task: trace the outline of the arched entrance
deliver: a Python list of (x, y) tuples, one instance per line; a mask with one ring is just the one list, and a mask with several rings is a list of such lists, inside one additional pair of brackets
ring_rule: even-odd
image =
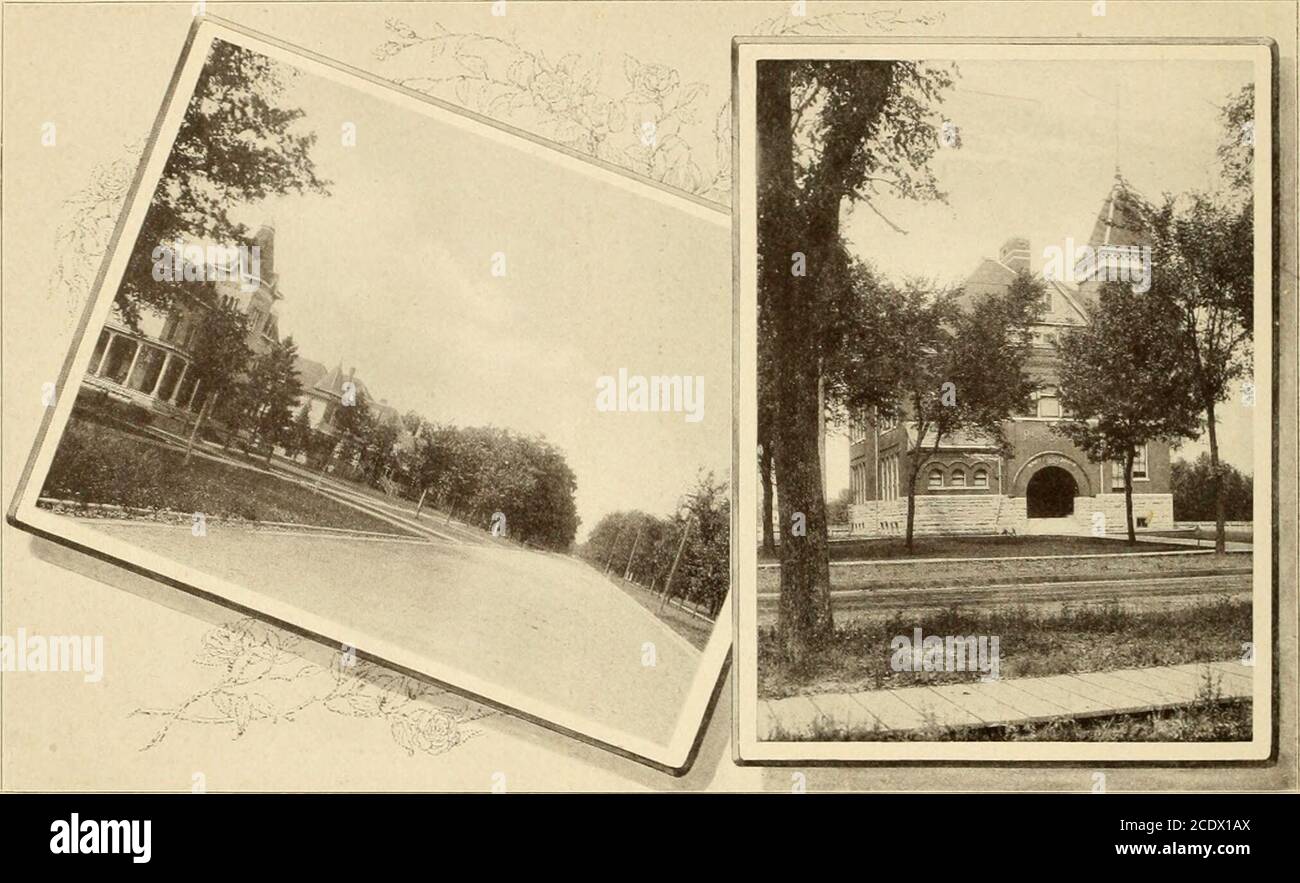
[(1074, 510), (1074, 499), (1079, 493), (1078, 485), (1071, 473), (1065, 469), (1055, 466), (1047, 466), (1034, 473), (1026, 485), (1026, 509), (1028, 518), (1059, 518), (1071, 516)]

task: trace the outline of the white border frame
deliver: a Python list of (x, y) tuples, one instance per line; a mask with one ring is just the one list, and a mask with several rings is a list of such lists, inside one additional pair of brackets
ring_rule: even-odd
[(1255, 218), (1255, 300), (1254, 379), (1256, 389), (1254, 451), (1253, 635), (1255, 646), (1252, 741), (1239, 743), (1101, 742), (782, 742), (757, 739), (757, 549), (751, 537), (738, 531), (733, 538), (737, 562), (733, 580), (735, 665), (733, 742), (738, 763), (970, 762), (1159, 762), (1263, 761), (1271, 756), (1273, 735), (1273, 429), (1273, 206), (1274, 146), (1272, 41), (1263, 40), (1078, 40), (1043, 38), (899, 39), (879, 38), (736, 38), (733, 42), (733, 217), (736, 383), (734, 394), (737, 419), (733, 472), (738, 525), (752, 524), (757, 505), (757, 473), (750, 467), (757, 444), (756, 396), (757, 350), (755, 158), (756, 61), (764, 59), (908, 59), (941, 61), (986, 58), (1036, 60), (1084, 58), (1102, 61), (1170, 57), (1253, 61), (1256, 87)]
[[(685, 773), (693, 762), (712, 703), (721, 685), (730, 648), (731, 599), (724, 602), (667, 745), (599, 724), (374, 636), (112, 538), (72, 519), (37, 508), (36, 501), (69, 418), (76, 394), (60, 394), (54, 408), (47, 412), (8, 513), (9, 522), (19, 528), (116, 563), (228, 607), (248, 612), (330, 644), (355, 646), (361, 656), (437, 683), (472, 699), (677, 776)], [(75, 367), (86, 365), (110, 310), (130, 255), (213, 39), (225, 40), (263, 54), (302, 71), (348, 85), (369, 96), (475, 134), (682, 211), (726, 230), (731, 225), (728, 209), (423, 94), (214, 16), (199, 16), (192, 25), (122, 215), (119, 220), (71, 350), (60, 373), (57, 390), (76, 390), (81, 382)]]

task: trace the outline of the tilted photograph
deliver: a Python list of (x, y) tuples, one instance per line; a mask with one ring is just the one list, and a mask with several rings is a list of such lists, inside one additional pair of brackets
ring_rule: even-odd
[(739, 401), (753, 406), (742, 426), (735, 470), (739, 498), (738, 729), (743, 759), (1243, 759), (1268, 755), (1271, 725), (1270, 628), (1272, 513), (1270, 60), (1263, 46), (772, 43), (736, 41), (739, 164), (736, 188)]
[[(685, 765), (722, 670), (729, 642), (730, 577), (728, 215), (717, 207), (235, 28), (197, 23), (63, 381), (50, 392), (52, 413), (10, 517), (18, 524), (335, 644), (340, 671), (365, 657), (435, 681), (467, 696), (664, 767)], [(189, 717), (237, 715), (241, 731), (271, 725), (293, 705), (260, 680), (235, 673), (186, 711)], [(503, 99), (540, 87), (548, 71), (515, 69)]]

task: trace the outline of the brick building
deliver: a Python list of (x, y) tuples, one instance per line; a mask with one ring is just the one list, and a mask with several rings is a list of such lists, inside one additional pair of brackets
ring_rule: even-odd
[[(1071, 279), (1046, 278), (1045, 311), (1033, 330), (1035, 346), (1027, 371), (1041, 386), (1028, 413), (1016, 415), (1005, 428), (1014, 453), (1005, 458), (980, 437), (958, 436), (944, 439), (937, 453), (931, 453), (933, 438), (922, 440), (919, 456), (924, 459), (916, 481), (916, 534), (988, 534), (1015, 533), (1090, 534), (1100, 529), (1115, 535), (1126, 531), (1122, 465), (1115, 463), (1093, 463), (1067, 439), (1051, 430), (1063, 418), (1058, 394), (1059, 362), (1053, 343), (1062, 331), (1085, 321), (1084, 306), (1095, 299), (1107, 273), (1138, 259), (1139, 244), (1127, 219), (1128, 193), (1118, 179), (1103, 205), (1088, 245), (1086, 266), (1076, 265)], [(915, 439), (914, 425), (905, 418), (897, 422), (856, 419), (850, 430), (851, 531), (858, 536), (900, 535), (906, 531), (907, 482)], [(1169, 445), (1154, 442), (1139, 451), (1134, 467), (1134, 519), (1138, 528), (1167, 528), (1173, 526)], [(1030, 241), (1016, 236), (1004, 242), (996, 259), (984, 258), (964, 283), (967, 298), (1004, 291), (1019, 271), (1029, 269)]]

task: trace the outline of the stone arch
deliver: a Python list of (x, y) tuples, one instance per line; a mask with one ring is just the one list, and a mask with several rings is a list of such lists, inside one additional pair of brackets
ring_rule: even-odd
[(1057, 451), (1047, 451), (1035, 455), (1028, 460), (1017, 470), (1010, 483), (1010, 496), (1025, 497), (1028, 483), (1036, 472), (1050, 466), (1058, 467), (1068, 472), (1075, 481), (1080, 496), (1091, 496), (1095, 495), (1090, 478), (1086, 470), (1071, 456)]

